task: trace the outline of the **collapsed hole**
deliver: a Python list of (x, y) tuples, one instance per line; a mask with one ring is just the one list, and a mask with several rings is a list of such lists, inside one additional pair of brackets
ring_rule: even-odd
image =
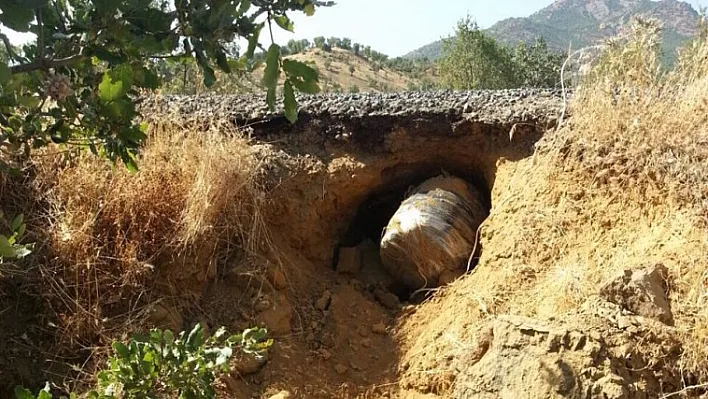
[(417, 163), (398, 165), (382, 172), (384, 183), (381, 187), (373, 190), (359, 207), (348, 228), (341, 238), (333, 254), (333, 268), (337, 269), (340, 259), (340, 249), (360, 246), (364, 243), (370, 256), (362, 256), (362, 269), (359, 275), (363, 280), (375, 285), (381, 285), (396, 295), (402, 300), (409, 300), (413, 290), (405, 286), (402, 282), (394, 280), (386, 271), (381, 262), (379, 254), (381, 239), (385, 228), (411, 190), (427, 180), (434, 177), (442, 175), (453, 176), (464, 180), (481, 194), (484, 209), (487, 215), (491, 207), (491, 190), (486, 178), (479, 168), (457, 167), (435, 163)]

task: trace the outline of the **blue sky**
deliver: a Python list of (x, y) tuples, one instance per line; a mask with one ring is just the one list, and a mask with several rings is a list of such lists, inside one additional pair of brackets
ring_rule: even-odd
[[(350, 37), (353, 41), (372, 46), (376, 50), (391, 56), (398, 56), (451, 34), (457, 21), (468, 14), (475, 18), (481, 27), (485, 28), (504, 18), (526, 16), (554, 2), (551, 0), (354, 0), (335, 0), (337, 5), (330, 8), (320, 8), (313, 17), (308, 17), (300, 13), (292, 14), (295, 27), (295, 35), (278, 29), (275, 40), (283, 44), (293, 37), (311, 39), (316, 36)], [(708, 7), (708, 0), (687, 0), (697, 10), (699, 6)], [(23, 36), (10, 34), (12, 42), (27, 40)], [(267, 40), (264, 34), (262, 41)]]
[[(553, 3), (553, 0), (335, 0), (337, 5), (330, 8), (319, 8), (315, 15), (311, 17), (299, 14), (292, 14), (295, 25), (295, 34), (278, 34), (276, 41), (286, 41), (291, 37), (311, 39), (316, 36), (326, 36), (349, 37), (355, 42), (370, 45), (375, 49), (390, 56), (399, 56), (446, 36), (452, 33), (457, 21), (469, 13), (483, 29), (500, 20), (511, 17), (525, 17)], [(699, 6), (708, 7), (708, 0), (687, 0), (698, 11)]]

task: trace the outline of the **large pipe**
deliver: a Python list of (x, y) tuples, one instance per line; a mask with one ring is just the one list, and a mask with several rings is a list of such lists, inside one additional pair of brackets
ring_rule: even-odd
[(446, 272), (458, 272), (464, 269), (475, 245), (476, 231), (487, 215), (480, 193), (477, 189), (463, 180), (455, 177), (439, 176), (426, 181), (414, 189), (410, 195), (402, 203), (385, 228), (380, 247), (381, 258), (386, 269), (399, 280), (412, 289), (438, 286), (439, 278)]

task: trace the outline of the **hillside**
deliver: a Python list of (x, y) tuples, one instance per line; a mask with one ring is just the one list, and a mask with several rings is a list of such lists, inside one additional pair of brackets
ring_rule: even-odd
[[(661, 21), (664, 26), (663, 48), (666, 54), (672, 54), (679, 45), (695, 32), (698, 21), (698, 13), (687, 3), (676, 0), (663, 0), (658, 2), (647, 0), (559, 0), (526, 18), (511, 18), (500, 21), (485, 31), (503, 43), (514, 44), (520, 41), (530, 42), (539, 37), (544, 37), (552, 49), (566, 51), (570, 45), (575, 49), (595, 44), (617, 33), (620, 27), (633, 15), (642, 15), (655, 17)], [(442, 48), (442, 41), (437, 41), (409, 53), (406, 57), (416, 58), (420, 57), (439, 58)]]
[[(421, 85), (423, 79), (417, 79), (409, 75), (372, 62), (349, 51), (337, 48), (327, 51), (312, 47), (304, 52), (286, 57), (313, 65), (320, 73), (320, 86), (323, 92), (350, 92), (354, 91), (369, 92), (375, 91), (386, 92), (407, 90)], [(435, 76), (429, 71), (423, 78), (430, 80), (435, 80)], [(262, 68), (255, 73), (255, 77), (259, 80), (262, 75)]]

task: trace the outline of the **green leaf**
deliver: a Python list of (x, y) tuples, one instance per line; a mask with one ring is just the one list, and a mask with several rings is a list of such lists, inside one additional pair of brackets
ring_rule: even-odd
[(114, 101), (128, 93), (132, 85), (132, 71), (127, 67), (120, 66), (104, 74), (101, 82), (99, 85), (99, 96), (102, 101), (107, 102)]
[(15, 1), (16, 4), (20, 7), (28, 9), (35, 9), (45, 7), (47, 4), (47, 0), (21, 0), (19, 1)]
[(134, 156), (129, 150), (125, 149), (123, 149), (120, 153), (121, 159), (130, 173), (137, 173), (139, 170), (137, 163)]
[(195, 48), (197, 60), (204, 74), (204, 83), (206, 87), (212, 87), (216, 83), (216, 79), (215, 72), (209, 64), (208, 60), (201, 49), (201, 44), (199, 48)]
[(18, 399), (35, 399), (34, 394), (33, 396), (32, 392), (25, 388), (20, 386), (16, 386), (14, 389), (15, 398)]
[(295, 87), (301, 92), (310, 94), (314, 94), (318, 93), (322, 90), (317, 83), (313, 81), (304, 81), (295, 79), (291, 81)]
[(33, 246), (31, 245), (23, 245), (25, 246), (21, 246), (15, 247), (14, 252), (14, 258), (19, 259), (23, 259), (32, 253), (32, 250)]
[(191, 350), (195, 350), (199, 348), (203, 344), (204, 340), (204, 333), (202, 328), (201, 323), (196, 323), (195, 327), (192, 329), (187, 338), (186, 345), (187, 343), (187, 348)]
[(112, 346), (114, 350), (121, 358), (125, 359), (129, 359), (130, 357), (130, 351), (126, 345), (120, 342), (114, 342)]
[(6, 26), (6, 27), (19, 32), (29, 32), (31, 22), (34, 18), (34, 13), (32, 9), (19, 6), (14, 2), (10, 1), (1, 1), (3, 14), (0, 14), (0, 22)]
[(225, 72), (226, 73), (231, 73), (231, 68), (225, 53), (221, 50), (217, 50), (216, 55), (217, 64), (221, 70)]
[(11, 224), (11, 228), (13, 232), (17, 232), (23, 223), (24, 219), (24, 215), (22, 214), (18, 214), (13, 220)]
[(283, 61), (283, 68), (288, 75), (300, 77), (307, 81), (318, 81), (318, 74), (316, 70), (305, 63), (293, 60), (287, 59)]
[(283, 29), (292, 32), (294, 32), (294, 25), (292, 21), (285, 15), (277, 15), (273, 18), (279, 26)]
[(267, 89), (267, 104), (272, 111), (275, 107), (275, 102), (276, 88), (280, 72), (280, 46), (274, 43), (272, 43), (268, 51), (266, 57), (266, 65), (262, 82)]
[(284, 110), (286, 118), (292, 123), (295, 123), (297, 120), (297, 104), (296, 99), (294, 93), (293, 87), (289, 80), (284, 83)]
[(2, 62), (0, 62), (0, 85), (2, 85), (9, 82), (12, 76), (10, 68), (6, 63)]
[(248, 59), (253, 58), (254, 53), (257, 47), (261, 31), (264, 27), (264, 23), (259, 23), (261, 24), (256, 25), (254, 29), (252, 34), (248, 37), (248, 46), (246, 56)]
[(239, 15), (244, 15), (250, 9), (251, 5), (251, 1), (249, 0), (242, 0), (238, 12)]
[(310, 4), (305, 5), (304, 10), (304, 11), (307, 16), (311, 16), (314, 15), (315, 11), (315, 9), (314, 5), (310, 3)]

